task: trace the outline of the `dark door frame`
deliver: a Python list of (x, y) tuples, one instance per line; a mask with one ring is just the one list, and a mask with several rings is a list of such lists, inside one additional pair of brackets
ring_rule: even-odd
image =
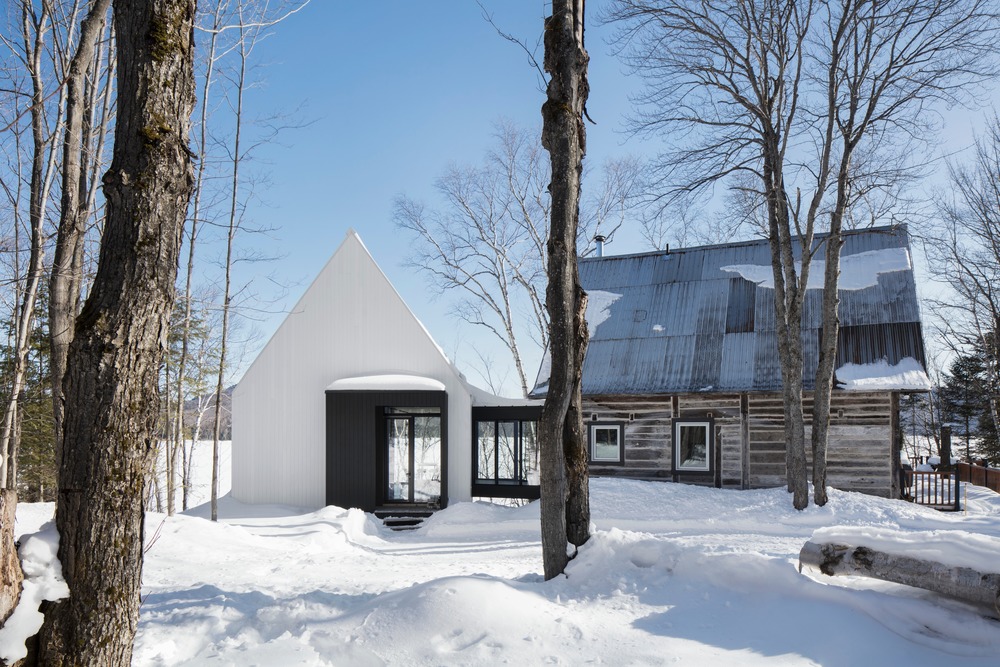
[(434, 407), (439, 409), (441, 422), (441, 482), (439, 506), (447, 507), (449, 475), (448, 465), (449, 455), (448, 394), (442, 391), (406, 390), (341, 390), (327, 392), (326, 459), (326, 504), (347, 508), (356, 507), (368, 512), (374, 511), (385, 501), (383, 487), (385, 425), (385, 407)]

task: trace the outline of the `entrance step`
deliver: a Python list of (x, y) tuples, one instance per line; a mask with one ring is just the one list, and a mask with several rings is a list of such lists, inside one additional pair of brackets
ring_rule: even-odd
[(413, 530), (420, 527), (426, 519), (432, 515), (434, 510), (423, 507), (410, 507), (404, 508), (386, 507), (376, 509), (374, 513), (377, 518), (381, 519), (384, 525), (392, 530), (399, 531)]

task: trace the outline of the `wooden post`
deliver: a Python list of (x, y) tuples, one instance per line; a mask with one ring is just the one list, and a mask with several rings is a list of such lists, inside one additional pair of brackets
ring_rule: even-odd
[(941, 462), (939, 466), (939, 470), (951, 470), (951, 455), (952, 451), (951, 446), (951, 427), (947, 425), (943, 425), (941, 428), (941, 439), (940, 454)]
[(749, 443), (750, 439), (749, 424), (749, 395), (743, 392), (740, 396), (740, 429), (741, 451), (741, 488), (745, 490), (750, 488), (750, 464)]

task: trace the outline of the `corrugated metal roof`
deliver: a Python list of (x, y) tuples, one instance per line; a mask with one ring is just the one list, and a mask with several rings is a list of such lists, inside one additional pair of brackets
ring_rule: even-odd
[[(580, 274), (584, 289), (621, 295), (609, 307), (610, 315), (593, 331), (583, 371), (583, 392), (588, 395), (733, 391), (777, 391), (781, 386), (774, 307), (774, 290), (768, 287), (771, 251), (766, 240), (625, 256), (581, 259)], [(926, 366), (913, 269), (886, 269), (872, 263), (870, 284), (860, 289), (840, 290), (841, 331), (837, 364), (888, 361), (891, 365), (909, 356)], [(816, 368), (822, 316), (822, 289), (809, 289), (804, 303), (802, 333), (805, 389), (810, 389)], [(845, 233), (842, 257), (886, 249), (910, 249), (905, 226)], [(743, 270), (722, 270), (733, 266), (752, 267), (754, 283), (747, 279)], [(822, 261), (822, 248), (814, 257)]]

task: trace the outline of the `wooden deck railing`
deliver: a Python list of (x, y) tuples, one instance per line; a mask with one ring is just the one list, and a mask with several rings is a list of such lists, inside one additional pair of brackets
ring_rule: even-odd
[(957, 511), (961, 509), (959, 494), (959, 481), (956, 473), (931, 471), (926, 472), (918, 471), (905, 471), (905, 489), (913, 502), (938, 509)]
[(991, 468), (963, 463), (958, 463), (956, 467), (960, 480), (970, 483), (977, 486), (981, 486), (989, 488), (996, 492), (1000, 493), (1000, 469), (996, 468)]

